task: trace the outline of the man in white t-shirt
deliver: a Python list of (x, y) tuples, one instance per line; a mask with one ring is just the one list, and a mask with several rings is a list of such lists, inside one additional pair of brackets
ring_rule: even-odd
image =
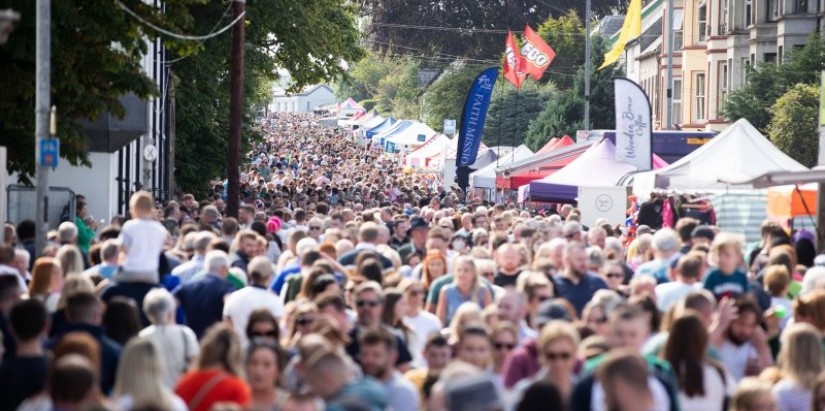
[[(765, 368), (770, 365), (771, 360), (769, 348), (767, 348), (767, 340), (762, 345), (762, 350), (754, 343), (757, 333), (761, 331), (760, 324), (760, 308), (753, 302), (746, 299), (737, 303), (737, 318), (733, 320), (727, 328), (724, 339), (718, 349), (720, 358), (725, 367), (738, 383), (743, 377), (757, 375)], [(759, 354), (767, 349), (767, 353)]]
[(656, 286), (655, 291), (658, 309), (663, 312), (667, 312), (671, 306), (681, 300), (687, 295), (692, 292), (702, 288), (701, 277), (705, 269), (704, 262), (701, 254), (690, 253), (679, 258), (677, 266), (675, 270), (675, 281), (660, 284)]
[(423, 355), (426, 343), (431, 334), (435, 333), (439, 333), (442, 328), (441, 322), (437, 316), (422, 309), (426, 290), (421, 282), (416, 281), (409, 284), (404, 291), (404, 297), (407, 303), (408, 311), (403, 320), (413, 331), (415, 338), (409, 344), (413, 360), (412, 364), (414, 368), (427, 366), (426, 361)]
[(276, 318), (283, 318), (284, 310), (282, 299), (267, 288), (271, 281), (273, 274), (273, 266), (266, 257), (259, 256), (252, 259), (247, 267), (250, 285), (232, 293), (227, 298), (224, 305), (223, 314), (224, 319), (230, 321), (244, 346), (248, 343), (246, 335), (246, 330), (250, 314), (254, 311), (260, 309), (267, 309)]

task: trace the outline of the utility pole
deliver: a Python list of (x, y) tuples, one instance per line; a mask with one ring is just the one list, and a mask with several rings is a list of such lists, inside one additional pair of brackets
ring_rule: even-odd
[(666, 108), (665, 129), (669, 131), (672, 127), (672, 104), (673, 92), (672, 88), (673, 84), (673, 69), (674, 39), (675, 35), (674, 24), (674, 0), (667, 0), (667, 22), (668, 43), (667, 62), (667, 76), (666, 99)]
[(585, 63), (584, 92), (584, 126), (585, 130), (590, 130), (590, 94), (591, 60), (591, 42), (590, 38), (591, 32), (591, 0), (586, 0), (585, 21)]
[(41, 164), (40, 151), (41, 141), (49, 137), (50, 127), (50, 63), (51, 55), (50, 51), (51, 43), (51, 0), (37, 0), (36, 9), (36, 69), (35, 136), (35, 158), (36, 176), (35, 199), (36, 253), (35, 258), (41, 254), (46, 245), (48, 229), (48, 168)]
[[(239, 21), (233, 26), (232, 33), (230, 78), (230, 114), (227, 168), (228, 187), (227, 194), (227, 216), (238, 218), (240, 203), (240, 150), (242, 130), (243, 100), (244, 43), (244, 21)], [(234, 0), (233, 7), (233, 13), (235, 20), (245, 12), (245, 0)]]
[[(819, 133), (818, 166), (825, 166), (825, 71), (820, 72), (820, 91), (819, 114)], [(817, 218), (816, 222), (817, 240), (816, 249), (821, 253), (825, 248), (825, 182), (818, 183), (817, 206)]]

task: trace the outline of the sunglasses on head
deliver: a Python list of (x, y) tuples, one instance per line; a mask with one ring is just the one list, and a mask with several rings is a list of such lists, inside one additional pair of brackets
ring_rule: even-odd
[(378, 306), (382, 304), (381, 303), (377, 301), (371, 301), (360, 300), (356, 301), (356, 306), (359, 308), (367, 307), (369, 308), (373, 308)]

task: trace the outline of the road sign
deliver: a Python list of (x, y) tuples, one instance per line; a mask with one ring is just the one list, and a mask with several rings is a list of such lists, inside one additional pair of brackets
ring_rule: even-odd
[(454, 135), (455, 134), (456, 126), (456, 120), (454, 119), (444, 119), (443, 126), (443, 134), (450, 136)]
[(40, 151), (39, 161), (41, 166), (52, 168), (57, 167), (60, 153), (60, 143), (58, 138), (45, 138), (40, 140), (39, 153)]

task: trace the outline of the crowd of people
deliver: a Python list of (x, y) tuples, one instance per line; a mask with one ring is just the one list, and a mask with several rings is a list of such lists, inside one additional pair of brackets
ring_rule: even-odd
[(811, 232), (790, 233), (775, 222), (765, 221), (759, 244), (744, 244), (740, 237), (688, 217), (678, 218), (673, 228), (628, 227), (603, 220), (586, 227), (576, 207), (558, 204), (550, 214), (465, 199), (461, 189), (444, 190), (436, 180), (404, 171), (399, 158), (360, 147), (342, 131), (322, 128), (310, 116), (282, 115), (263, 120), (258, 126), (266, 139), (249, 153), (241, 178), (241, 206), (237, 218), (226, 216), (226, 181), (216, 181), (202, 199), (188, 193), (161, 204), (145, 191), (132, 195), (128, 217), (101, 228), (86, 217), (86, 199), (78, 199), (77, 214), (49, 233), (49, 244), (39, 255), (34, 251), (35, 229), (31, 221), (5, 226), (5, 243), (0, 248), (0, 329), (3, 339), (0, 367), (0, 410), (284, 410), (420, 410), (825, 411), (825, 256), (817, 256)]

